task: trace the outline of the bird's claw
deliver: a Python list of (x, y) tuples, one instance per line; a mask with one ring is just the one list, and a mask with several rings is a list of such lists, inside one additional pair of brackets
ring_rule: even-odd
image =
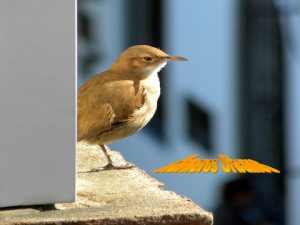
[(88, 172), (98, 172), (108, 170), (114, 170), (129, 169), (134, 167), (134, 165), (130, 163), (125, 163), (127, 164), (123, 165), (116, 166), (111, 163), (108, 163), (107, 165), (103, 167), (99, 167), (91, 170)]

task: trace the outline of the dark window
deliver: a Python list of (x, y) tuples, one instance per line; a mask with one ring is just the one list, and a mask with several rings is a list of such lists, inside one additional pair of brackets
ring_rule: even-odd
[(209, 113), (202, 107), (201, 107), (197, 104), (191, 100), (187, 100), (187, 114), (188, 118), (187, 125), (187, 131), (188, 135), (191, 139), (193, 141), (198, 145), (202, 146), (207, 152), (211, 152), (212, 148), (211, 137), (211, 119)]

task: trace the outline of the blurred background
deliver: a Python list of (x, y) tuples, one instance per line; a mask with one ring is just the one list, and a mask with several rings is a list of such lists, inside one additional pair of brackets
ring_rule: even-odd
[[(213, 0), (191, 0), (187, 1), (173, 0), (78, 0), (78, 86), (91, 76), (108, 69), (122, 51), (131, 45), (146, 44), (158, 47), (170, 54), (186, 57), (190, 60), (184, 63), (170, 63), (160, 74), (162, 92), (158, 109), (150, 124), (136, 135), (113, 144), (110, 147), (121, 152), (127, 160), (132, 162), (165, 184), (166, 188), (188, 197), (205, 209), (214, 212), (215, 224), (249, 224), (298, 225), (300, 220), (300, 90), (300, 8), (300, 0)], [(201, 158), (217, 158), (219, 154), (226, 154), (233, 158), (250, 158), (280, 170), (282, 174), (252, 174), (245, 176), (233, 173), (229, 174), (220, 171), (216, 174), (152, 174), (153, 170), (193, 154), (199, 154)]]

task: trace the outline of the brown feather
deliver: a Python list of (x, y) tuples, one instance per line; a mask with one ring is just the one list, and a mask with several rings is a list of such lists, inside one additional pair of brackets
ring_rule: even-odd
[(93, 77), (80, 87), (78, 94), (78, 114), (77, 118), (78, 122), (78, 129), (77, 127), (78, 136), (77, 141), (85, 140), (89, 142), (97, 142), (98, 137), (101, 133), (111, 129), (114, 124), (120, 124), (130, 120), (132, 114), (142, 106), (145, 100), (144, 89), (140, 85), (140, 84), (134, 81), (133, 76), (124, 74), (120, 75), (111, 71), (107, 71), (97, 76)]

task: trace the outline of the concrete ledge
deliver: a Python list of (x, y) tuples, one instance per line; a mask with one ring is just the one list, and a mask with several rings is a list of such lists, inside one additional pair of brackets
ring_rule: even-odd
[[(77, 198), (75, 203), (54, 204), (56, 209), (49, 209), (39, 206), (34, 207), (8, 208), (0, 210), (0, 224), (52, 224), (93, 225), (100, 224), (105, 225), (126, 224), (130, 225), (141, 224), (158, 224), (183, 225), (187, 224), (192, 225), (211, 225), (213, 220), (212, 214), (204, 210), (185, 197), (178, 195), (171, 191), (167, 191), (163, 190), (163, 184), (152, 178), (143, 171), (136, 167), (122, 170), (110, 170), (98, 172), (86, 172), (92, 169), (106, 164), (105, 159), (98, 147), (84, 144), (77, 144), (78, 157)], [(117, 164), (127, 164), (118, 152), (111, 151), (113, 162)]]

